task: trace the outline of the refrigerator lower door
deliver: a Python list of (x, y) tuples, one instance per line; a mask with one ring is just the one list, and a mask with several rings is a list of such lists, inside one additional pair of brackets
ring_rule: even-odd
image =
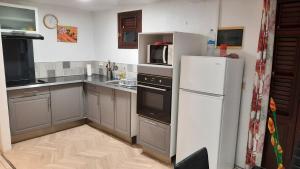
[(221, 119), (222, 113), (223, 96), (218, 97), (189, 92), (181, 89), (179, 93), (179, 106), (178, 121), (177, 142), (176, 163), (178, 163), (193, 153), (199, 150), (204, 147), (208, 148), (208, 153), (209, 159), (210, 169), (218, 169), (218, 163), (219, 147)]

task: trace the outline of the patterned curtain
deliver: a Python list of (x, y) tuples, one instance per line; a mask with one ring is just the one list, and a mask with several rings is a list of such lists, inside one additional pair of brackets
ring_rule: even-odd
[(247, 151), (246, 158), (246, 167), (247, 169), (251, 168), (256, 165), (260, 166), (261, 164), (264, 142), (266, 123), (268, 111), (269, 93), (271, 77), (272, 65), (273, 52), (275, 31), (276, 9), (276, 0), (263, 0), (263, 9), (262, 13), (260, 34), (258, 44), (258, 52), (256, 64), (256, 68), (252, 98), (250, 117), (248, 137)]

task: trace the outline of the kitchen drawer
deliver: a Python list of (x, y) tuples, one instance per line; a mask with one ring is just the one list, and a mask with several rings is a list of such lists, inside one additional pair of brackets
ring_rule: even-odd
[(91, 84), (85, 84), (85, 90), (88, 91), (86, 90), (97, 92), (99, 92), (99, 86)]
[(158, 152), (164, 155), (169, 155), (170, 149), (170, 126), (165, 124), (141, 117), (140, 116), (139, 125), (139, 143), (147, 148)]
[(16, 98), (32, 96), (40, 95), (49, 94), (50, 92), (48, 87), (39, 87), (37, 88), (33, 88), (17, 90), (8, 91), (8, 98)]

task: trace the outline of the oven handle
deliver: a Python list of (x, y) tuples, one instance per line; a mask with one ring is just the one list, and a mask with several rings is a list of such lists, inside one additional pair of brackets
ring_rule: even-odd
[(143, 87), (144, 88), (156, 90), (163, 91), (167, 91), (167, 89), (165, 89), (154, 87), (142, 85), (138, 85), (138, 87)]

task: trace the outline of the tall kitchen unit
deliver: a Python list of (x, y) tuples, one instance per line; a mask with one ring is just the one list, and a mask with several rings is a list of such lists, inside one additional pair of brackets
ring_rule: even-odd
[[(199, 55), (204, 54), (206, 47), (206, 39), (203, 35), (189, 33), (177, 32), (156, 32), (152, 33), (139, 33), (139, 48), (138, 81), (138, 90), (137, 94), (138, 102), (137, 111), (139, 115), (139, 121), (138, 144), (140, 144), (145, 152), (169, 163), (176, 153), (177, 116), (178, 110), (179, 77), (181, 56), (186, 55)], [(149, 45), (162, 41), (171, 43), (173, 49), (169, 56), (173, 56), (170, 65), (161, 65), (149, 63), (147, 57), (149, 53)]]
[(176, 163), (178, 163), (201, 148), (206, 147), (208, 151), (210, 169), (230, 169), (234, 168), (239, 116), (240, 103), (242, 84), (243, 71), (244, 63), (243, 59), (234, 59), (222, 57), (202, 56), (183, 56), (181, 62), (181, 72), (179, 98), (177, 142)]

